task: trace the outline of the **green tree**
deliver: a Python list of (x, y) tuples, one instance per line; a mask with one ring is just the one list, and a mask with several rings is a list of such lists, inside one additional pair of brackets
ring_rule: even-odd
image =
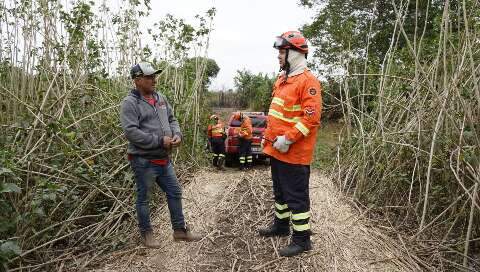
[(215, 60), (209, 58), (201, 57), (194, 57), (186, 60), (182, 67), (187, 73), (189, 78), (193, 80), (195, 79), (196, 72), (201, 70), (203, 77), (201, 81), (203, 91), (206, 91), (211, 82), (212, 79), (215, 78), (220, 70), (220, 68)]
[[(43, 271), (53, 271), (66, 256), (74, 256), (84, 250), (104, 251), (108, 247), (117, 248), (125, 242), (125, 230), (134, 222), (129, 220), (131, 211), (120, 208), (132, 205), (133, 197), (131, 193), (132, 177), (125, 158), (125, 142), (118, 118), (119, 105), (131, 86), (127, 75), (132, 64), (144, 60), (153, 61), (165, 70), (157, 81), (174, 106), (184, 134), (184, 143), (173, 158), (189, 157), (188, 164), (194, 159), (199, 162), (203, 159), (202, 140), (198, 133), (201, 120), (207, 111), (202, 97), (210, 81), (220, 70), (215, 61), (204, 57), (207, 52), (211, 20), (215, 14), (214, 9), (209, 10), (204, 17), (197, 16), (197, 25), (169, 16), (162, 21), (173, 22), (159, 36), (160, 27), (152, 28), (150, 32), (138, 24), (149, 12), (149, 1), (122, 0), (112, 13), (106, 0), (97, 10), (94, 1), (77, 0), (64, 2), (39, 0), (31, 1), (0, 0), (0, 122), (2, 126), (0, 136), (0, 271), (30, 266)], [(147, 35), (158, 35), (152, 47), (143, 47), (142, 39)], [(65, 270), (73, 270), (69, 265), (65, 262)]]
[[(396, 65), (387, 68), (395, 69), (398, 75), (407, 75), (411, 70), (415, 61), (409, 51), (407, 39), (412, 41), (414, 49), (420, 55), (432, 55), (436, 53), (435, 46), (438, 40), (438, 26), (442, 11), (444, 1), (437, 0), (427, 1), (410, 1), (406, 2), (385, 0), (301, 0), (300, 5), (317, 10), (313, 22), (303, 26), (302, 31), (309, 41), (316, 49), (311, 53), (313, 60), (309, 65), (325, 75), (328, 83), (325, 87), (324, 105), (330, 112), (329, 116), (339, 116), (346, 113), (346, 109), (339, 104), (346, 99), (351, 99), (353, 108), (363, 112), (371, 112), (375, 104), (375, 98), (380, 82), (378, 78), (365, 76), (352, 84), (344, 86), (340, 83), (346, 75), (377, 74), (379, 70), (385, 69), (389, 59), (396, 58)], [(400, 22), (405, 32), (405, 36), (400, 33), (399, 26)], [(349, 94), (340, 94), (347, 89)]]
[[(377, 68), (382, 64), (394, 38), (398, 37), (398, 40), (394, 40), (396, 48), (401, 49), (407, 46), (405, 37), (391, 35), (397, 30), (394, 22), (398, 19), (395, 11), (403, 8), (400, 1), (376, 0), (301, 0), (300, 4), (307, 7), (316, 9), (317, 13), (312, 23), (304, 25), (302, 31), (309, 41), (316, 49), (313, 53), (314, 57), (319, 59), (322, 66), (315, 67), (330, 73), (339, 68), (345, 68), (348, 61), (349, 65), (348, 72), (357, 71), (362, 71), (365, 61)], [(438, 17), (442, 11), (444, 1), (435, 0), (431, 1), (418, 1), (418, 7), (415, 1), (409, 1), (409, 5), (403, 11), (405, 17), (401, 19), (406, 33), (409, 39), (414, 40), (415, 35), (422, 34), (424, 40), (429, 41), (438, 36)]]
[(237, 74), (234, 78), (234, 82), (236, 90), (238, 94), (241, 106), (245, 108), (249, 108), (253, 110), (267, 112), (271, 101), (271, 97), (272, 89), (275, 79), (273, 76), (268, 76), (268, 74), (258, 73), (260, 74), (254, 74), (247, 70), (237, 70)]
[(478, 208), (474, 200), (478, 190), (480, 143), (478, 121), (480, 117), (480, 99), (478, 65), (480, 59), (478, 39), (480, 15), (479, 1), (455, 1), (345, 0), (330, 0), (316, 1), (302, 0), (301, 4), (318, 10), (314, 22), (304, 26), (303, 31), (317, 49), (313, 53), (315, 67), (329, 74), (338, 73), (336, 77), (330, 75), (327, 91), (334, 98), (346, 121), (346, 135), (338, 148), (337, 167), (338, 183), (368, 207), (389, 207), (385, 216), (402, 230), (408, 221), (408, 233), (413, 232), (416, 239), (438, 239), (439, 252), (452, 266), (447, 265), (439, 270), (470, 270), (479, 265), (474, 260), (479, 248), (473, 241), (479, 235)]

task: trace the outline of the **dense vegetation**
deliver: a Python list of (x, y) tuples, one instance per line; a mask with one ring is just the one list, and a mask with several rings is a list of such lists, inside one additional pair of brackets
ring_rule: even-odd
[[(125, 143), (119, 123), (118, 114), (119, 104), (132, 86), (128, 76), (130, 65), (143, 60), (149, 60), (165, 70), (157, 81), (158, 89), (167, 95), (174, 107), (185, 134), (184, 146), (175, 152), (174, 159), (185, 157), (192, 165), (202, 159), (197, 154), (203, 145), (199, 123), (203, 122), (206, 114), (203, 100), (211, 77), (215, 77), (219, 70), (215, 61), (204, 57), (208, 49), (208, 40), (215, 9), (209, 10), (190, 24), (169, 14), (148, 28), (138, 23), (150, 13), (149, 1), (124, 1), (116, 11), (104, 3), (99, 6), (93, 1), (70, 1), (66, 7), (63, 1), (39, 1), (0, 1), (0, 114), (0, 269), (19, 267), (26, 269), (54, 270), (57, 265), (72, 257), (93, 256), (122, 244), (126, 233), (134, 224), (132, 179), (125, 156)], [(78, 269), (87, 264), (76, 263)]]
[(214, 107), (229, 108), (241, 108), (256, 111), (268, 112), (268, 109), (270, 104), (272, 88), (275, 80), (275, 75), (270, 75), (261, 73), (255, 74), (245, 69), (243, 70), (237, 70), (234, 80), (235, 89), (217, 91), (210, 93), (209, 100), (210, 105)]
[[(101, 253), (121, 246), (135, 223), (133, 208), (132, 179), (125, 157), (125, 143), (118, 120), (118, 105), (132, 86), (128, 78), (129, 66), (141, 60), (149, 60), (166, 70), (158, 80), (158, 89), (166, 94), (174, 107), (185, 134), (184, 146), (175, 152), (174, 159), (187, 158), (185, 167), (196, 165), (202, 158), (204, 138), (202, 133), (209, 105), (267, 111), (274, 75), (254, 74), (246, 70), (237, 71), (234, 90), (223, 92), (206, 92), (210, 81), (220, 69), (214, 60), (206, 58), (215, 9), (209, 10), (190, 24), (169, 14), (147, 29), (138, 22), (151, 12), (150, 1), (124, 0), (118, 9), (91, 1), (73, 0), (65, 7), (62, 1), (6, 1), (0, 2), (0, 203), (0, 269), (19, 267), (26, 269), (52, 270), (73, 256), (89, 260)], [(443, 270), (479, 270), (480, 242), (480, 204), (478, 193), (480, 178), (480, 100), (479, 77), (480, 49), (479, 43), (480, 9), (478, 1), (402, 0), (301, 0), (299, 4), (318, 11), (312, 21), (302, 29), (316, 49), (309, 57), (311, 67), (327, 79), (324, 83), (324, 116), (329, 119), (341, 119), (346, 126), (335, 156), (329, 153), (335, 139), (321, 132), (314, 168), (328, 165), (326, 157), (334, 158), (333, 175), (339, 187), (354, 197), (374, 218), (383, 220), (391, 234), (410, 251), (421, 257), (418, 262), (428, 268), (432, 264)], [(327, 126), (327, 130), (337, 131), (338, 125)], [(89, 263), (74, 263), (80, 269)]]
[(403, 234), (405, 244), (418, 252), (429, 263), (434, 263), (441, 269), (476, 270), (479, 266), (480, 242), (480, 223), (478, 193), (480, 178), (480, 126), (479, 52), (480, 10), (478, 1), (467, 0), (461, 1), (386, 1), (302, 0), (301, 4), (317, 10), (314, 21), (302, 29), (317, 49), (314, 54), (316, 68), (328, 75), (325, 98), (326, 108), (334, 109), (342, 115), (347, 125), (344, 139), (339, 147), (335, 174), (339, 186), (366, 206), (384, 216), (389, 227)]

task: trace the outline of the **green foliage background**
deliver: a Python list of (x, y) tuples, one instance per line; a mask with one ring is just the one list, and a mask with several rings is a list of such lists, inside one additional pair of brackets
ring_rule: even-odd
[[(478, 1), (399, 1), (367, 0), (362, 1), (320, 0), (301, 0), (300, 4), (318, 11), (313, 22), (304, 26), (303, 31), (315, 48), (313, 66), (327, 76), (324, 100), (328, 115), (341, 117), (346, 124), (334, 171), (339, 186), (377, 214), (381, 214), (388, 224), (401, 231), (413, 251), (430, 249), (434, 252), (422, 258), (442, 270), (478, 268), (480, 224), (478, 197), (480, 145), (479, 135), (480, 103), (478, 64), (480, 59), (478, 42), (480, 9)], [(418, 241), (426, 239), (431, 242), (425, 244)]]
[(207, 115), (205, 96), (211, 79), (217, 75), (219, 68), (215, 61), (206, 57), (211, 24), (216, 12), (213, 8), (196, 17), (195, 22), (187, 22), (169, 15), (161, 19), (150, 28), (140, 27), (139, 22), (151, 12), (148, 1), (123, 1), (118, 9), (92, 1), (72, 1), (66, 4), (61, 1), (5, 1), (0, 3), (0, 105), (2, 112), (0, 120), (0, 270), (21, 266), (27, 269), (55, 270), (58, 263), (71, 254), (88, 257), (89, 252), (102, 252), (120, 247), (129, 239), (127, 235), (136, 229), (134, 209), (133, 180), (126, 157), (126, 143), (119, 122), (119, 104), (133, 86), (128, 78), (129, 68), (135, 63), (146, 60), (165, 70), (157, 80), (157, 89), (166, 95), (173, 106), (184, 132), (183, 146), (171, 155), (176, 163), (185, 162), (177, 171), (201, 164), (204, 140), (199, 133)]

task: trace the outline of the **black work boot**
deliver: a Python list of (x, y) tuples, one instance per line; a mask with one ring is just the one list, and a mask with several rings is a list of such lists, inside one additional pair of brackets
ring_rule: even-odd
[(289, 220), (282, 221), (278, 220), (275, 220), (273, 224), (268, 227), (262, 228), (261, 227), (258, 231), (260, 236), (266, 237), (281, 236), (289, 236), (290, 234)]
[(216, 167), (217, 167), (218, 163), (218, 158), (216, 155), (213, 159), (213, 166)]
[(217, 164), (217, 168), (218, 170), (222, 170), (226, 169), (224, 167), (224, 156), (223, 158), (222, 156), (218, 158)]
[(310, 236), (295, 236), (295, 233), (292, 237), (291, 243), (286, 247), (279, 250), (278, 252), (280, 256), (284, 257), (288, 257), (295, 256), (306, 251), (308, 251), (312, 249), (312, 245), (311, 243)]

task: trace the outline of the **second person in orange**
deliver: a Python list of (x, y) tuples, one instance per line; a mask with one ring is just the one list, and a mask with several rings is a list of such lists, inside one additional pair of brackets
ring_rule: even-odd
[(210, 120), (214, 124), (209, 124), (207, 129), (208, 139), (212, 150), (213, 156), (213, 166), (217, 167), (217, 169), (222, 170), (224, 169), (225, 155), (225, 139), (226, 137), (224, 124), (216, 114), (210, 116)]
[(236, 112), (232, 118), (241, 122), (239, 133), (239, 154), (240, 170), (248, 169), (252, 167), (253, 162), (253, 158), (251, 150), (252, 139), (253, 129), (251, 121), (249, 117), (244, 114), (240, 112)]

